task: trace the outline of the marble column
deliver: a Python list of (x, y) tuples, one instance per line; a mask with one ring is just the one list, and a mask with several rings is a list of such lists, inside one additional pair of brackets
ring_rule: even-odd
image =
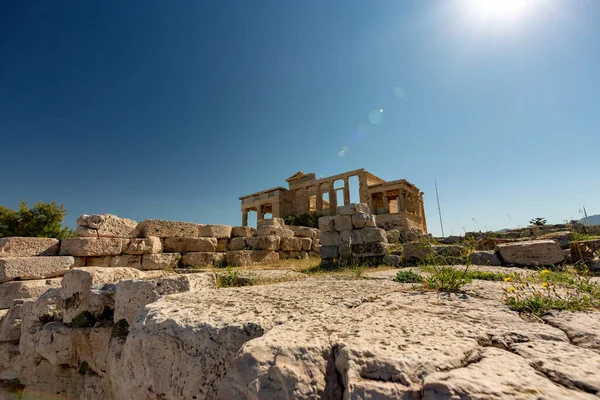
[(248, 226), (248, 210), (243, 210), (242, 213), (242, 226)]
[(343, 194), (344, 198), (344, 205), (350, 204), (350, 196), (349, 179), (345, 177), (344, 182)]

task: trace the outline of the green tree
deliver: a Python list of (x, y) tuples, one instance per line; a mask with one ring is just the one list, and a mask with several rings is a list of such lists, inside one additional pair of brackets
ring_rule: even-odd
[(532, 225), (537, 226), (541, 226), (546, 225), (547, 221), (546, 219), (541, 217), (537, 217), (537, 218), (532, 219), (528, 222)]
[(16, 236), (29, 237), (39, 237), (62, 238), (75, 236), (75, 232), (68, 227), (63, 227), (62, 224), (66, 211), (62, 205), (57, 205), (56, 202), (47, 203), (39, 202), (31, 208), (28, 207), (25, 201), (21, 201), (18, 210), (14, 210), (0, 205), (0, 237)]

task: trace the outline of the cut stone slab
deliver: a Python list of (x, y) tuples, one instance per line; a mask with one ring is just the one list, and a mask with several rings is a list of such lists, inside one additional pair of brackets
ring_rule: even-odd
[(194, 223), (186, 222), (162, 220), (150, 219), (151, 220), (146, 220), (139, 223), (134, 233), (134, 236), (139, 238), (144, 237), (149, 237), (154, 236), (162, 238), (171, 237), (198, 237), (198, 225)]
[(357, 213), (353, 215), (352, 216), (352, 224), (355, 228), (359, 229), (367, 227), (376, 227), (376, 223), (375, 216), (369, 213), (364, 213), (360, 212), (362, 213)]
[(401, 234), (399, 230), (388, 230), (390, 231), (386, 231), (386, 232), (388, 243), (396, 243), (400, 241)]
[(231, 251), (244, 250), (247, 246), (246, 237), (235, 237), (231, 239), (230, 239), (227, 246), (227, 250)]
[(319, 230), (322, 232), (335, 232), (335, 217), (333, 216), (327, 216), (323, 217), (319, 217)]
[(255, 236), (256, 234), (256, 229), (252, 227), (246, 227), (248, 226), (244, 227), (233, 227), (231, 233), (231, 237), (242, 237), (242, 238)]
[(294, 238), (282, 238), (281, 240), (280, 249), (283, 251), (298, 251), (302, 250), (302, 246), (303, 244), (302, 239), (293, 237)]
[(405, 260), (409, 262), (421, 262), (426, 260), (434, 256), (435, 254), (430, 244), (426, 243), (418, 242), (411, 242), (403, 244), (403, 255)]
[(28, 280), (50, 278), (60, 276), (66, 273), (74, 264), (74, 258), (69, 256), (50, 256), (46, 257), (21, 257), (17, 258), (11, 257), (0, 258), (0, 283), (16, 280)]
[(465, 247), (460, 245), (433, 245), (432, 248), (437, 256), (446, 257), (460, 257), (465, 251)]
[(276, 251), (280, 248), (281, 239), (279, 236), (271, 235), (267, 235), (263, 236), (257, 236), (254, 241), (253, 250), (257, 250)]
[(363, 243), (374, 243), (376, 242), (387, 243), (387, 235), (385, 230), (379, 228), (367, 227), (359, 230), (361, 235)]
[(342, 242), (348, 245), (355, 244), (364, 244), (363, 239), (360, 231), (358, 230), (353, 230), (351, 231), (345, 231), (341, 232), (341, 238)]
[(5, 257), (23, 257), (46, 256), (57, 256), (58, 254), (60, 241), (58, 239), (48, 238), (26, 237), (6, 237), (4, 238), (0, 238), (0, 258)]
[(95, 257), (87, 257), (85, 266), (94, 267), (110, 267), (112, 256), (99, 256)]
[(199, 229), (198, 230), (198, 236), (202, 237), (225, 238), (230, 238), (232, 231), (232, 227), (227, 225), (220, 225), (209, 224), (205, 225), (198, 225)]
[(154, 302), (164, 295), (193, 291), (216, 289), (216, 278), (214, 273), (196, 273), (165, 277), (152, 280), (143, 280), (139, 279), (119, 281), (116, 286), (114, 321), (118, 321), (124, 318), (131, 326), (142, 308), (146, 305)]
[(94, 238), (86, 237), (84, 238), (71, 238), (63, 239), (61, 243), (60, 252), (61, 255), (65, 255), (85, 257), (94, 256), (105, 256), (120, 255), (127, 246), (130, 240), (119, 238)]
[(142, 270), (163, 270), (174, 269), (178, 267), (179, 262), (181, 258), (181, 254), (177, 253), (163, 253), (159, 254), (148, 254), (142, 256)]
[(325, 232), (321, 234), (320, 240), (320, 244), (323, 246), (338, 246), (343, 243), (340, 235), (341, 234), (334, 231), (335, 232)]
[(355, 244), (351, 245), (351, 249), (352, 255), (360, 257), (376, 257), (383, 256), (388, 254), (390, 245), (388, 243), (380, 242), (370, 242), (372, 243)]
[(138, 255), (124, 255), (122, 256), (114, 256), (110, 257), (109, 266), (114, 268), (117, 267), (133, 268), (138, 269), (142, 269), (142, 256)]
[(227, 265), (232, 266), (244, 266), (257, 265), (269, 263), (279, 261), (279, 253), (276, 251), (252, 250), (242, 250), (240, 251), (228, 251), (226, 254), (226, 261)]
[(292, 230), (285, 228), (276, 226), (266, 225), (268, 226), (263, 226), (257, 229), (257, 237), (262, 236), (269, 236), (290, 237), (294, 237), (294, 233)]
[(151, 237), (147, 238), (132, 238), (124, 250), (124, 254), (129, 255), (135, 255), (154, 254), (162, 252), (163, 248), (160, 238), (156, 237)]
[(6, 282), (0, 285), (0, 309), (9, 309), (14, 299), (34, 299), (38, 297), (49, 289), (58, 287), (60, 286), (61, 278), (49, 279)]
[(475, 265), (488, 266), (502, 266), (502, 263), (497, 254), (493, 251), (475, 251), (469, 255), (470, 260), (471, 264)]
[(339, 246), (324, 246), (324, 245), (320, 247), (320, 257), (323, 259), (336, 259), (340, 257), (339, 250)]
[(132, 238), (138, 222), (125, 218), (121, 218), (115, 215), (109, 214), (100, 214), (90, 215), (84, 214), (77, 219), (77, 223), (79, 226), (95, 230), (97, 237), (118, 238)]
[(498, 244), (498, 253), (504, 264), (512, 265), (535, 266), (548, 266), (558, 264), (564, 261), (564, 256), (562, 250), (556, 241), (548, 240), (538, 240), (536, 241), (525, 241), (512, 243)]
[(600, 353), (600, 312), (580, 312), (554, 311), (542, 317), (546, 323), (565, 332), (573, 344), (583, 348), (591, 349)]
[(312, 247), (313, 241), (312, 239), (305, 237), (300, 237), (302, 245), (301, 249), (304, 251), (310, 251)]
[(363, 203), (352, 203), (342, 206), (337, 207), (337, 214), (342, 215), (352, 215), (358, 213), (370, 214), (371, 212), (367, 204)]
[(213, 237), (172, 237), (164, 239), (164, 248), (165, 252), (177, 253), (196, 252), (215, 252), (217, 245), (217, 239)]
[(339, 232), (346, 230), (351, 230), (353, 229), (352, 218), (350, 215), (337, 215), (334, 220), (335, 230)]
[(314, 239), (317, 237), (317, 230), (313, 228), (305, 227), (298, 227), (294, 232), (295, 237), (307, 238)]
[(205, 252), (190, 252), (182, 255), (181, 262), (182, 267), (198, 267), (211, 266), (218, 265), (223, 263), (225, 259), (225, 253)]
[(6, 315), (0, 318), (0, 342), (18, 342), (20, 338), (21, 334), (21, 311), (24, 301), (25, 300), (15, 300), (6, 314)]
[(257, 222), (257, 228), (261, 229), (260, 228), (268, 226), (273, 226), (283, 228), (285, 227), (285, 223), (283, 219), (281, 218), (272, 218), (270, 219), (264, 219)]

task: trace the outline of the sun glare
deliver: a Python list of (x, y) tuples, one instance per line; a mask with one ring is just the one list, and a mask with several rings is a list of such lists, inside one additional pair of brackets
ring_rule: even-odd
[(516, 22), (530, 15), (538, 9), (540, 5), (545, 0), (462, 0), (464, 11), (473, 17), (481, 20), (508, 23)]

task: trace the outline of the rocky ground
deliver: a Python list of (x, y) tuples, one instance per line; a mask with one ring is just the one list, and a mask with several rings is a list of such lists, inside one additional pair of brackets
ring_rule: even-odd
[[(23, 398), (34, 399), (57, 394), (58, 398), (121, 399), (521, 399), (593, 399), (600, 395), (600, 312), (554, 312), (538, 317), (526, 316), (511, 310), (503, 301), (504, 289), (511, 283), (475, 280), (455, 294), (424, 291), (410, 283), (397, 283), (392, 280), (398, 270), (366, 270), (361, 273), (305, 274), (289, 270), (252, 268), (235, 274), (251, 283), (264, 283), (259, 285), (213, 289), (204, 286), (197, 290), (166, 296), (142, 308), (126, 337), (105, 339), (105, 347), (98, 345), (89, 366), (93, 371), (70, 375), (59, 385), (61, 362), (67, 363), (74, 358), (64, 352), (82, 352), (75, 330), (62, 325), (52, 327), (54, 340), (59, 340), (59, 330), (71, 329), (71, 344), (57, 347), (55, 343), (37, 349), (37, 361), (32, 373), (49, 376), (28, 379)], [(504, 267), (470, 267), (482, 270), (508, 272)], [(525, 275), (536, 273), (530, 270), (513, 269)], [(414, 272), (426, 275), (417, 267)]]

